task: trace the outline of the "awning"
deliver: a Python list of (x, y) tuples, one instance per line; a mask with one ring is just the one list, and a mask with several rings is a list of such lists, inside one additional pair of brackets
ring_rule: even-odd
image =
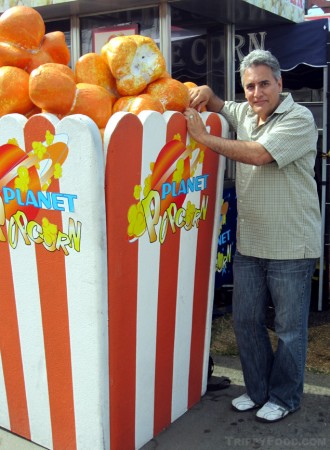
[(292, 70), (300, 64), (316, 67), (324, 67), (327, 63), (328, 18), (316, 20), (307, 21), (297, 24), (288, 24), (272, 27), (259, 27), (258, 29), (240, 30), (236, 30), (235, 41), (236, 49), (235, 53), (236, 69), (238, 72), (241, 59), (251, 51), (256, 48), (262, 48), (270, 51), (278, 58), (282, 70), (287, 71)]

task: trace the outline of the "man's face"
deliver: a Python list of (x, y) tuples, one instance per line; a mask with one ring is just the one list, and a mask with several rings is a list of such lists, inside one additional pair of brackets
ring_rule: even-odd
[(276, 81), (270, 68), (265, 65), (260, 65), (256, 66), (252, 66), (245, 71), (243, 78), (243, 84), (245, 95), (245, 97), (255, 113), (258, 115), (259, 119), (263, 122), (270, 116), (280, 103), (280, 99), (279, 95), (282, 91), (282, 79)]

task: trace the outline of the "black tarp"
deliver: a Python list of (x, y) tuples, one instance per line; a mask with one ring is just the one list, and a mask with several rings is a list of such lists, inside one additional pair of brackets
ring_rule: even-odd
[(261, 48), (271, 51), (278, 59), (281, 65), (281, 69), (285, 71), (292, 70), (300, 64), (316, 67), (326, 66), (327, 60), (328, 19), (320, 19), (316, 20), (311, 20), (296, 24), (291, 24), (272, 27), (262, 27), (252, 30), (237, 30), (235, 37), (235, 56), (237, 68), (241, 59), (252, 50), (256, 48)]
[[(285, 87), (289, 89), (298, 89), (305, 87), (316, 89), (323, 87), (323, 67), (327, 66), (328, 19), (327, 19), (310, 20), (297, 24), (282, 25), (274, 27), (262, 27), (251, 30), (237, 30), (235, 37), (235, 68), (238, 73), (240, 60), (251, 51), (257, 48), (261, 48), (271, 51), (279, 60), (282, 71), (283, 79)], [(239, 91), (240, 77), (237, 73), (237, 88)]]
[[(238, 93), (241, 89), (238, 71), (240, 62), (250, 51), (259, 48), (270, 50), (279, 60), (282, 70), (283, 80), (287, 89), (299, 89), (303, 87), (318, 89), (323, 87), (323, 68), (327, 63), (328, 19), (309, 20), (298, 24), (288, 24), (276, 26), (268, 26), (261, 24), (258, 29), (237, 29), (235, 35), (235, 49), (236, 89)], [(193, 81), (200, 85), (208, 83), (212, 77), (211, 83), (215, 88), (224, 84), (225, 37), (219, 33), (215, 32), (208, 35), (185, 37), (172, 41), (172, 76), (181, 81)], [(207, 64), (207, 54), (211, 55), (210, 60)], [(217, 94), (224, 95), (223, 91)]]

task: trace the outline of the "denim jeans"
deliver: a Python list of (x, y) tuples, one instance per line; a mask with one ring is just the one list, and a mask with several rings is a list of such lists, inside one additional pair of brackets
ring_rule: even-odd
[[(308, 320), (311, 290), (311, 281), (317, 259), (279, 260), (262, 259), (242, 255), (236, 252), (233, 267), (234, 278), (233, 309), (234, 328), (239, 350), (245, 384), (248, 394), (254, 402), (261, 405), (269, 401), (284, 407), (290, 411), (294, 411), (299, 407), (303, 391), (304, 375), (307, 347)], [(275, 309), (275, 329), (278, 339), (277, 349), (273, 352), (266, 324), (266, 313), (271, 298)]]

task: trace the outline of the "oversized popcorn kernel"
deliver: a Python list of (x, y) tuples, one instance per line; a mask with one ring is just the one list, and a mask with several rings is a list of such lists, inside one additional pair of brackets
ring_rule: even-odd
[(30, 97), (34, 104), (43, 110), (54, 114), (65, 115), (71, 110), (76, 94), (76, 86), (74, 73), (69, 67), (61, 64), (52, 63), (48, 63), (40, 66), (32, 71), (30, 75), (29, 89)]
[(0, 18), (0, 66), (10, 65), (24, 69), (29, 73), (40, 65), (49, 62), (54, 62), (66, 65), (70, 62), (70, 52), (65, 40), (65, 36), (63, 32), (57, 31), (45, 34), (45, 25), (42, 16), (34, 9), (27, 6), (15, 6), (7, 10)]
[(145, 90), (145, 93), (149, 94), (159, 99), (163, 105), (165, 110), (171, 110), (175, 111), (184, 112), (189, 105), (190, 101), (189, 93), (189, 89), (184, 84), (179, 81), (169, 77), (163, 77), (149, 84)]
[(199, 86), (195, 83), (191, 81), (188, 81), (183, 83), (188, 89), (196, 87), (197, 87)]
[(150, 110), (157, 111), (161, 113), (164, 113), (164, 108), (160, 100), (148, 94), (141, 94), (137, 96), (127, 96), (119, 98), (114, 105), (113, 109), (113, 113), (120, 111), (129, 112), (137, 114), (144, 110)]
[(106, 89), (116, 97), (119, 97), (116, 88), (116, 81), (112, 74), (108, 65), (106, 61), (99, 54), (95, 53), (87, 53), (79, 58), (77, 62), (75, 67), (75, 71), (76, 79), (78, 83), (86, 83), (93, 84), (101, 86)]
[(3, 13), (0, 18), (0, 41), (9, 43), (13, 43), (26, 49), (38, 49), (41, 43), (45, 33), (45, 25), (42, 17), (35, 9), (25, 6), (15, 6), (10, 8)]
[(102, 49), (102, 56), (106, 58), (113, 76), (116, 78), (117, 89), (120, 95), (136, 95), (142, 92), (149, 83), (159, 78), (166, 70), (165, 60), (155, 42), (149, 37), (137, 35), (130, 35), (128, 36), (119, 36), (111, 39)]
[(0, 66), (14, 66), (22, 69), (26, 69), (25, 68), (31, 59), (31, 53), (24, 49), (16, 46), (12, 44), (5, 42), (0, 42)]
[(60, 31), (56, 31), (45, 34), (44, 39), (41, 46), (41, 50), (46, 52), (53, 58), (53, 62), (67, 65), (70, 60), (70, 52), (67, 46), (64, 33)]
[(0, 116), (13, 113), (27, 114), (34, 106), (29, 96), (29, 75), (22, 69), (16, 67), (4, 66), (0, 68)]
[(77, 90), (75, 102), (69, 114), (84, 114), (90, 117), (96, 124), (100, 128), (105, 128), (106, 125), (112, 113), (113, 96), (104, 87), (86, 83), (77, 83)]
[(65, 40), (65, 36), (63, 32), (59, 31), (56, 31), (45, 34), (39, 51), (34, 54), (32, 54), (29, 63), (26, 65), (25, 70), (30, 73), (36, 68), (42, 64), (54, 62), (60, 64), (68, 65), (70, 58), (70, 52)]

